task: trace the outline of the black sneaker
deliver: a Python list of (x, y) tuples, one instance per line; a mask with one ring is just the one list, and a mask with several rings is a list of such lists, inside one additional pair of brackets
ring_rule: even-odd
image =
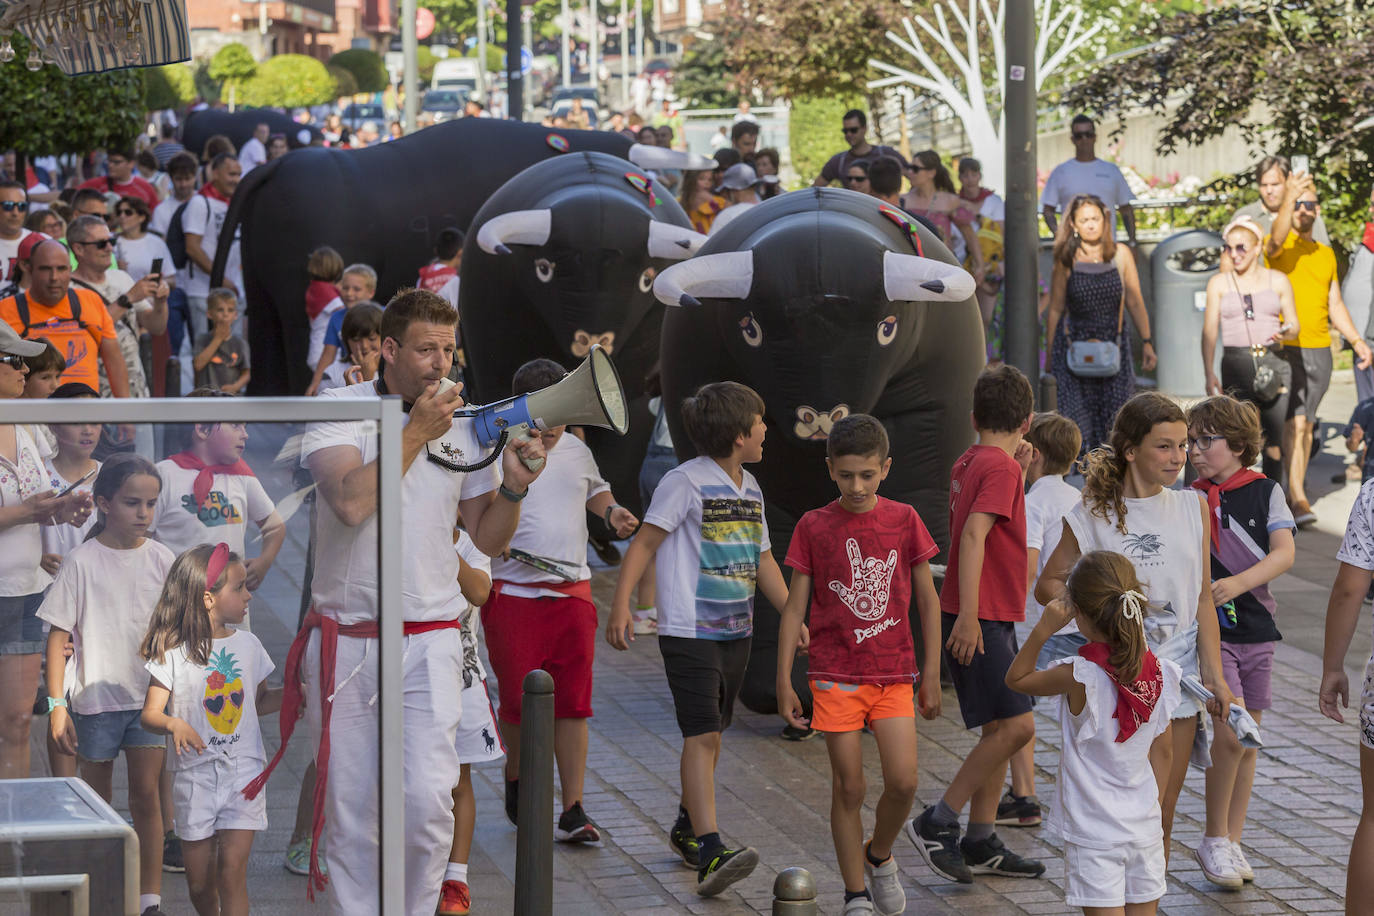
[(586, 815), (579, 801), (561, 814), (555, 832), (555, 839), (560, 842), (571, 843), (589, 843), (598, 842), (601, 838), (598, 828)]
[(960, 883), (972, 883), (972, 874), (958, 848), (960, 830), (957, 825), (942, 827), (935, 824), (930, 818), (934, 807), (927, 807), (918, 817), (908, 822), (904, 828), (907, 837), (915, 846), (928, 866), (940, 877)]
[(717, 895), (734, 883), (747, 877), (758, 864), (759, 858), (757, 851), (751, 847), (746, 847), (736, 850), (722, 849), (712, 857), (706, 865), (698, 869), (698, 879), (697, 892), (700, 896), (709, 897)]
[(999, 826), (1026, 827), (1034, 827), (1042, 824), (1042, 814), (1039, 804), (1031, 801), (1026, 796), (1016, 796), (1008, 790), (999, 803), (994, 823)]
[(518, 826), (518, 791), (519, 779), (512, 780), (508, 779), (505, 782), (505, 794), (504, 803), (506, 815), (511, 823)]
[(173, 873), (185, 873), (185, 867), (181, 842), (174, 831), (167, 831), (164, 837), (162, 864), (163, 871)]
[(807, 741), (820, 736), (821, 732), (811, 727), (799, 728), (787, 723), (780, 732), (780, 737), (784, 740), (796, 742)]
[(696, 870), (699, 866), (699, 859), (700, 843), (689, 829), (675, 825), (669, 833), (669, 847), (680, 857), (684, 866)]
[(611, 541), (592, 537), (589, 542), (600, 561), (606, 565), (612, 567), (618, 566), (621, 562), (622, 556)]
[(1014, 877), (1037, 878), (1043, 875), (1046, 866), (1039, 861), (1023, 857), (1008, 849), (995, 833), (988, 838), (971, 842), (966, 837), (960, 844), (963, 858), (971, 873)]

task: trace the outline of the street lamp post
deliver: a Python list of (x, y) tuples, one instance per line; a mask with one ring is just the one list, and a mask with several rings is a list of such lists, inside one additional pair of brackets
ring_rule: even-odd
[(597, 88), (599, 76), (599, 13), (598, 0), (590, 0), (589, 62), (590, 78), (590, 84), (593, 90)]
[(409, 133), (416, 129), (418, 108), (418, 85), (417, 36), (416, 28), (417, 6), (416, 0), (402, 0), (401, 8), (402, 26), (402, 47), (404, 62), (403, 80), (404, 92), (403, 119), (405, 131)]
[(571, 83), (571, 61), (570, 46), (572, 39), (572, 25), (568, 0), (562, 0), (561, 5), (560, 32), (561, 58), (561, 86), (567, 88)]
[(481, 99), (489, 108), (491, 100), (487, 85), (487, 71), (486, 6), (487, 0), (477, 0), (477, 27), (479, 67), (478, 84), (478, 89)]
[(629, 46), (630, 32), (626, 0), (620, 0), (620, 14), (619, 18), (620, 34), (619, 44), (621, 68), (621, 110), (627, 108), (629, 103), (629, 70), (630, 50)]
[(1006, 198), (1004, 300), (1005, 316), (1005, 360), (1025, 373), (1039, 394), (1038, 260), (1039, 234), (1036, 209), (1037, 195), (1036, 168), (1036, 71), (1035, 58), (1036, 26), (1034, 0), (1007, 0), (1005, 26), (1006, 71), (1004, 83)]
[(507, 105), (508, 117), (513, 120), (523, 120), (524, 98), (524, 83), (521, 65), (521, 36), (522, 0), (507, 0), (506, 5), (507, 35), (506, 49)]

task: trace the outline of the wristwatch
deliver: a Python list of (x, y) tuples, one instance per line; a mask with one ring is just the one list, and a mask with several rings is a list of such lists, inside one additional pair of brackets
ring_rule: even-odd
[(126, 294), (122, 294), (116, 299), (116, 304), (126, 309), (132, 308), (132, 304), (131, 301)]
[(622, 508), (619, 504), (611, 504), (605, 511), (603, 518), (607, 528), (613, 528), (610, 519), (611, 514), (615, 509)]
[(1142, 338), (1142, 346), (1147, 345), (1153, 346), (1153, 341), (1151, 337)]
[(65, 708), (69, 706), (66, 698), (61, 698), (47, 697), (47, 713), (51, 713), (56, 708), (60, 707)]
[(528, 494), (528, 488), (524, 491), (518, 493), (508, 488), (503, 481), (500, 485), (498, 491), (501, 496), (512, 503), (518, 503), (524, 499)]

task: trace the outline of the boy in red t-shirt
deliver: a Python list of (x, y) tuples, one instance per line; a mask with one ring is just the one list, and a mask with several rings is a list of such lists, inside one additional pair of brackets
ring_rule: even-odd
[[(1023, 477), (1035, 451), (1022, 437), (1028, 432), (1034, 399), (1029, 380), (1012, 366), (984, 369), (975, 384), (972, 420), (979, 439), (955, 463), (951, 473), (949, 563), (941, 594), (944, 653), (967, 729), (982, 728), (981, 738), (965, 759), (941, 801), (909, 823), (906, 832), (932, 870), (946, 879), (970, 884), (973, 873), (1018, 877), (1040, 877), (1045, 866), (1008, 850), (995, 833), (994, 824), (1009, 759), (1034, 735), (1030, 697), (1007, 688), (1004, 678), (1018, 650), (1013, 624), (1024, 619), (1028, 569)], [(958, 814), (966, 803), (970, 804), (969, 829), (960, 843)]]
[[(929, 720), (940, 713), (938, 601), (929, 561), (939, 550), (913, 507), (878, 497), (877, 490), (891, 467), (888, 436), (882, 424), (870, 415), (854, 414), (834, 424), (827, 441), (827, 467), (841, 497), (824, 507), (807, 512), (796, 526), (785, 563), (794, 569), (780, 627), (777, 693), (779, 712), (794, 728), (807, 726), (789, 676), (809, 599), (811, 603), (809, 676), (814, 700), (811, 726), (825, 733), (832, 772), (831, 831), (845, 888), (845, 905), (858, 898), (873, 901), (868, 906), (882, 914), (903, 913), (906, 901), (891, 848), (910, 812), (917, 781), (915, 707)], [(877, 740), (884, 780), (872, 838), (865, 844), (860, 812), (866, 793), (862, 754), (862, 728), (869, 725)], [(908, 615), (914, 585), (921, 622), (925, 672), (913, 705), (913, 685), (918, 676)]]

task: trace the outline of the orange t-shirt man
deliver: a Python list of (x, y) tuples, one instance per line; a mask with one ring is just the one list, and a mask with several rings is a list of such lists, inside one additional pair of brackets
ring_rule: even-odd
[[(45, 306), (26, 294), (29, 326), (27, 330), (19, 312), (17, 297), (10, 297), (0, 301), (0, 319), (8, 323), (17, 333), (30, 339), (45, 338), (54, 345), (64, 357), (66, 368), (60, 377), (60, 383), (82, 382), (99, 391), (99, 364), (101, 343), (105, 340), (115, 340), (116, 336), (113, 320), (98, 294), (92, 291), (73, 287), (57, 307)], [(80, 307), (79, 321), (74, 320), (71, 293), (77, 297)]]

